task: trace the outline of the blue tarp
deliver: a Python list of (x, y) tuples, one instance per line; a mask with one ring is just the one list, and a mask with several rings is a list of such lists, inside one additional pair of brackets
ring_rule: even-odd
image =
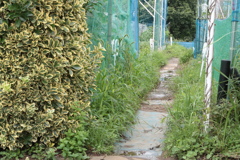
[(173, 42), (176, 43), (184, 47), (189, 48), (193, 48), (194, 46), (194, 42)]

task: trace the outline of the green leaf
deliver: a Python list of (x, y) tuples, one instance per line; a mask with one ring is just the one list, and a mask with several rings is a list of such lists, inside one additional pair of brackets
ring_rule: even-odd
[(15, 25), (19, 28), (21, 24), (21, 20), (19, 19), (17, 19), (15, 23)]
[(61, 27), (61, 29), (68, 33), (70, 32), (69, 28), (66, 27), (66, 26), (62, 26), (64, 27)]
[(72, 68), (76, 70), (79, 70), (83, 68), (79, 65), (73, 65)]
[(45, 77), (48, 79), (54, 78), (53, 77), (53, 75), (51, 74), (49, 74)]
[(68, 71), (69, 71), (69, 74), (72, 78), (73, 76), (73, 72), (70, 68)]

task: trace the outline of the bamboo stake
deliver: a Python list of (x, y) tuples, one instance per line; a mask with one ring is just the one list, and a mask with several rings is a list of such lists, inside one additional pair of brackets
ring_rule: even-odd
[(209, 6), (208, 11), (209, 9), (208, 20), (208, 40), (207, 44), (208, 46), (208, 50), (206, 58), (206, 71), (205, 90), (205, 97), (206, 115), (206, 120), (204, 124), (206, 133), (209, 127), (210, 119), (210, 109), (212, 90), (212, 65), (214, 50), (213, 46), (214, 34), (214, 30), (215, 26), (214, 22), (215, 18), (215, 14), (216, 0), (209, 0)]

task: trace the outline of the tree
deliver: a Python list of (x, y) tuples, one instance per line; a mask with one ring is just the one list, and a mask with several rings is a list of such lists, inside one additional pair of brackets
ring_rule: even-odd
[(172, 34), (174, 38), (179, 39), (181, 39), (187, 41), (191, 41), (194, 39), (195, 35), (195, 26), (196, 12), (197, 0), (168, 0), (168, 21), (170, 33)]

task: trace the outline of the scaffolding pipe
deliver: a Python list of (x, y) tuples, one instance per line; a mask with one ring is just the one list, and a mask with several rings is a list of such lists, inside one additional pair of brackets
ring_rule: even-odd
[[(156, 10), (154, 9), (153, 23), (153, 49), (155, 49), (155, 35), (156, 23), (155, 25), (156, 19)], [(156, 8), (156, 0), (154, 0), (154, 8)]]
[(230, 59), (232, 63), (231, 64), (232, 67), (234, 65), (234, 61), (236, 52), (236, 34), (238, 29), (237, 25), (238, 27), (239, 16), (238, 18), (239, 10), (239, 5), (240, 1), (239, 3), (240, 0), (234, 0), (232, 6), (233, 4), (233, 12), (232, 27), (231, 45), (230, 52)]
[(147, 7), (140, 1), (139, 2), (146, 10), (153, 18), (154, 16), (151, 11), (149, 11)]
[(206, 120), (204, 123), (204, 128), (207, 133), (209, 127), (210, 121), (210, 107), (211, 103), (212, 87), (212, 66), (214, 51), (213, 45), (214, 35), (214, 29), (215, 23), (214, 25), (215, 15), (215, 10), (216, 5), (215, 0), (209, 0), (208, 7), (208, 11), (209, 15), (208, 20), (208, 39), (207, 44), (208, 46), (208, 50), (206, 58), (206, 70), (205, 89), (205, 97), (206, 115)]
[[(162, 43), (163, 29), (163, 19), (160, 19), (160, 27), (159, 25), (160, 29), (160, 31), (159, 38), (160, 36), (159, 43), (159, 48), (162, 49)], [(163, 15), (163, 0), (161, 0), (161, 8), (160, 6), (161, 10), (161, 12), (160, 10), (161, 15)], [(161, 16), (161, 17), (162, 17), (162, 16)]]
[[(161, 13), (160, 15), (160, 13), (155, 10), (157, 9), (155, 9), (145, 0), (144, 0), (148, 5), (149, 6), (158, 14), (161, 18), (165, 20), (165, 19), (162, 15)], [(139, 2), (141, 2), (140, 0)]]

